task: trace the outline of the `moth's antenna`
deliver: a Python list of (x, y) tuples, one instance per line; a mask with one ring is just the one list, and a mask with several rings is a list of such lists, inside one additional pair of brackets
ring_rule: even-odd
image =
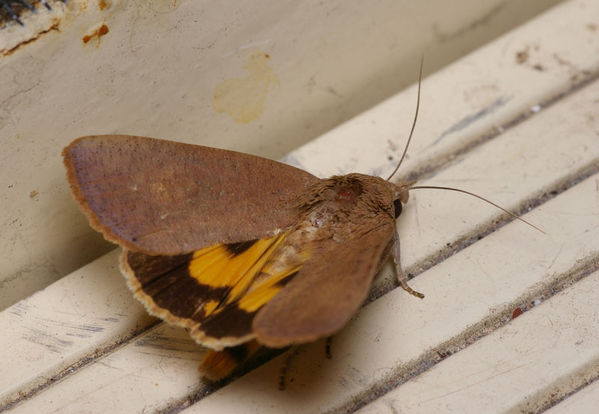
[(440, 186), (413, 186), (408, 189), (433, 189), (454, 191), (462, 193), (467, 194), (474, 197), (486, 202), (501, 210), (506, 213), (513, 218), (517, 219), (544, 234), (547, 234), (543, 230), (515, 214), (493, 202), (483, 197), (471, 192), (457, 188)]
[(408, 148), (415, 128), (417, 119), (418, 117), (420, 101), (421, 90), (421, 86), (423, 67), (423, 62), (424, 56), (421, 56), (421, 60), (420, 65), (418, 82), (417, 101), (415, 114), (409, 136), (402, 155), (397, 165), (391, 175), (385, 180), (388, 181), (395, 175), (402, 163), (407, 153)]

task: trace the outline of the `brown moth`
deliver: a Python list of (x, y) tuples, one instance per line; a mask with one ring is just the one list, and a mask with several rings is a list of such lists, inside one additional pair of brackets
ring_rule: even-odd
[[(213, 380), (225, 376), (260, 345), (274, 348), (309, 342), (337, 333), (358, 309), (366, 297), (373, 277), (392, 251), (402, 287), (418, 297), (423, 296), (409, 288), (399, 260), (399, 241), (395, 224), (413, 182), (394, 183), (375, 176), (355, 174), (320, 179), (300, 169), (274, 161), (242, 153), (143, 137), (108, 135), (81, 137), (62, 151), (68, 179), (75, 198), (94, 228), (108, 240), (122, 246), (121, 268), (130, 288), (150, 313), (174, 325), (186, 327), (195, 341), (217, 351), (208, 354), (203, 365), (204, 374)], [(254, 340), (249, 346), (238, 346)]]

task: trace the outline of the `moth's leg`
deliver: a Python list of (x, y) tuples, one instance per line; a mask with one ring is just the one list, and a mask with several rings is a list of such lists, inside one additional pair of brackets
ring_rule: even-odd
[(394, 243), (392, 239), (387, 245), (384, 250), (382, 255), (378, 262), (375, 274), (378, 274), (382, 269), (389, 259), (391, 255), (391, 250)]
[(292, 361), (299, 353), (299, 347), (297, 345), (290, 347), (289, 353), (282, 366), (280, 371), (278, 389), (283, 392), (286, 388), (287, 382), (287, 372), (290, 365)]
[(395, 229), (393, 240), (393, 259), (395, 266), (398, 281), (403, 289), (409, 293), (419, 298), (424, 298), (423, 294), (412, 289), (408, 284), (408, 278), (402, 268), (400, 260), (400, 242), (398, 234), (397, 229)]
[(330, 336), (326, 338), (325, 350), (325, 354), (327, 359), (332, 359), (332, 355), (331, 348), (333, 336)]

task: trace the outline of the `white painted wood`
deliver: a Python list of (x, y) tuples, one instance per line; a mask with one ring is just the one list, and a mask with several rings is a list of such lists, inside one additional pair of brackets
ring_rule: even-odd
[[(0, 280), (0, 309), (4, 309), (112, 249), (88, 226), (68, 192), (59, 151), (77, 136), (117, 132), (166, 138), (245, 151), (277, 158), (413, 83), (420, 53), (427, 52), (427, 70), (434, 71), (560, 0), (529, 0), (524, 4), (518, 0), (469, 0), (414, 2), (407, 0), (385, 0), (370, 3), (357, 0), (285, 1), (256, 0), (248, 2), (69, 0), (65, 8), (58, 0), (51, 15), (40, 3), (38, 15), (25, 18), (26, 28), (13, 24), (0, 28), (0, 135), (3, 145), (0, 155)], [(264, 101), (253, 106), (259, 116), (246, 124), (214, 109), (215, 89), (226, 79), (250, 77), (246, 66), (251, 55), (260, 50), (270, 55), (269, 64), (261, 66), (272, 81)], [(84, 44), (83, 39), (105, 24), (109, 32)], [(7, 51), (31, 39), (11, 53)]]
[(93, 356), (125, 339), (154, 321), (124, 286), (124, 280), (118, 268), (118, 252), (115, 250), (44, 289), (0, 313), (0, 348), (2, 352), (0, 374), (0, 407), (12, 395), (26, 392), (58, 375), (70, 366)]
[[(434, 366), (439, 360), (436, 350), (458, 351), (472, 338), (502, 324), (506, 313), (541, 296), (549, 285), (572, 278), (570, 270), (599, 255), (598, 180), (597, 174), (532, 211), (525, 217), (549, 232), (547, 237), (516, 221), (418, 276), (411, 284), (428, 296), (421, 302), (396, 289), (365, 307), (354, 322), (333, 340), (333, 361), (324, 359), (323, 343), (302, 347), (289, 372), (289, 389), (284, 393), (277, 392), (278, 371), (284, 358), (279, 358), (195, 404), (192, 411), (223, 412), (318, 412), (351, 405), (368, 398), (368, 387), (392, 387), (389, 377), (402, 378), (418, 368)], [(477, 140), (485, 132), (496, 130), (498, 135), (485, 144), (457, 158), (421, 183), (459, 186), (476, 192), (511, 208), (548, 191), (560, 191), (562, 184), (599, 165), (597, 81), (539, 111), (530, 111), (530, 106), (570, 90), (576, 82), (599, 74), (599, 38), (589, 26), (589, 16), (599, 15), (599, 3), (580, 0), (566, 3), (424, 81), (425, 98), (413, 149), (405, 171), (417, 170)], [(201, 352), (183, 331), (160, 325), (132, 340), (126, 339), (153, 322), (131, 298), (117, 270), (116, 251), (1, 313), (0, 328), (10, 333), (0, 338), (0, 349), (10, 349), (0, 359), (0, 406), (41, 385), (45, 388), (14, 408), (14, 412), (140, 412), (175, 406), (207, 388), (195, 371)], [(378, 174), (390, 168), (387, 156), (398, 154), (399, 135), (408, 128), (415, 95), (414, 87), (286, 157), (324, 175), (331, 166), (346, 172), (351, 168)], [(501, 213), (467, 196), (422, 190), (414, 193), (399, 222), (404, 266), (416, 270), (450, 249), (455, 241), (494, 227), (494, 220)], [(535, 38), (540, 47), (530, 47), (530, 67), (513, 60)], [(76, 363), (86, 363), (55, 383), (48, 380)], [(531, 117), (512, 128), (494, 128), (523, 114)], [(384, 270), (376, 285), (382, 288), (393, 277), (389, 269)], [(556, 62), (555, 55), (568, 58), (575, 67)], [(532, 62), (539, 62), (546, 70), (538, 71)], [(489, 83), (481, 83), (484, 69)], [(494, 106), (499, 98), (508, 96), (506, 101)], [(471, 352), (468, 347), (453, 357)], [(572, 46), (585, 44), (584, 52)], [(110, 348), (124, 341), (122, 348)]]
[[(485, 136), (502, 131), (518, 115), (526, 116), (543, 107), (543, 103), (557, 96), (583, 80), (597, 75), (599, 68), (599, 22), (593, 17), (599, 15), (599, 4), (593, 1), (575, 0), (559, 5), (538, 18), (504, 35), (461, 59), (458, 64), (450, 65), (428, 77), (423, 86), (420, 114), (409, 156), (402, 168), (402, 174), (420, 169)], [(398, 157), (407, 138), (415, 107), (416, 84), (408, 90), (394, 96), (293, 152), (288, 159), (320, 176), (351, 172), (377, 173), (383, 175), (394, 168), (396, 160), (389, 160), (388, 156)], [(339, 162), (331, 162), (329, 154), (321, 149), (322, 140), (335, 148), (335, 155)], [(426, 68), (428, 56), (425, 52), (424, 58)]]
[[(598, 176), (594, 176), (535, 210), (525, 217), (548, 231), (549, 235), (539, 233), (518, 222), (514, 222), (433, 268), (413, 281), (414, 287), (428, 295), (424, 301), (419, 301), (396, 289), (366, 307), (354, 324), (334, 338), (335, 358), (332, 362), (324, 361), (322, 344), (307, 346), (295, 366), (302, 367), (290, 375), (296, 380), (285, 394), (275, 391), (280, 359), (198, 403), (199, 410), (208, 404), (208, 412), (222, 405), (225, 412), (243, 407), (252, 412), (264, 412), (306, 394), (310, 395), (309, 411), (336, 407), (347, 403), (365, 389), (383, 383), (386, 377), (408, 365), (405, 369), (413, 369), (412, 363), (447, 341), (454, 341), (458, 347), (467, 328), (486, 318), (498, 317), (505, 306), (519, 301), (529, 290), (540, 295), (543, 287), (568, 274), (580, 259), (599, 252), (598, 224), (589, 219), (599, 214), (599, 203), (595, 203)], [(165, 349), (149, 361), (145, 344), (153, 343), (142, 337), (44, 391), (22, 405), (24, 411), (49, 407), (79, 411), (95, 400), (97, 405), (106, 400), (107, 391), (113, 395), (111, 410), (140, 411), (146, 407), (162, 406), (176, 400), (186, 398), (190, 389), (202, 390), (195, 368), (198, 354), (188, 353), (188, 343), (181, 352), (178, 340), (171, 342), (173, 356)], [(570, 105), (583, 109), (596, 96), (599, 84), (594, 84), (476, 150), (475, 154), (439, 173), (435, 178), (444, 182), (463, 169), (485, 171), (485, 176), (494, 177), (507, 165), (530, 151), (530, 146), (559, 149), (562, 134), (569, 134), (569, 151), (551, 151), (522, 164), (510, 187), (509, 198), (520, 200), (555, 181), (556, 177), (547, 171), (546, 165), (553, 165), (558, 175), (567, 176), (586, 163), (596, 163), (599, 155), (595, 137), (586, 133), (575, 133), (580, 124), (575, 117), (565, 124), (557, 114)], [(446, 230), (454, 237), (461, 231), (474, 228), (491, 219), (496, 213), (465, 197), (443, 200), (448, 194), (427, 193), (431, 198), (418, 197), (413, 209), (407, 209), (400, 232), (405, 235), (416, 234), (432, 243), (437, 235), (432, 230), (444, 222), (428, 224), (435, 214), (447, 214), (449, 204), (452, 218), (460, 222), (459, 212), (463, 212), (459, 228)], [(166, 377), (176, 379), (176, 390), (158, 386), (149, 396), (145, 392), (148, 383), (162, 384)], [(111, 361), (137, 361), (141, 353), (144, 359), (144, 381), (140, 380), (139, 365), (120, 363), (117, 369), (105, 370), (116, 365)], [(520, 132), (544, 126), (554, 135), (532, 134), (525, 141)], [(187, 359), (183, 365), (169, 365), (176, 373), (165, 376), (164, 360)], [(284, 409), (302, 413), (306, 407), (290, 404)], [(443, 239), (451, 243), (452, 238), (445, 234)], [(498, 153), (497, 144), (504, 149)], [(598, 126), (588, 126), (593, 131)]]
[[(425, 373), (413, 379), (357, 412), (361, 414), (406, 412), (411, 413), (435, 413), (444, 412), (467, 413), (503, 413), (538, 412), (545, 408), (545, 404), (562, 397), (599, 374), (599, 309), (596, 305), (599, 292), (599, 272), (595, 272), (577, 283), (460, 352), (448, 358)], [(566, 410), (571, 413), (595, 412), (597, 408), (584, 410)]]

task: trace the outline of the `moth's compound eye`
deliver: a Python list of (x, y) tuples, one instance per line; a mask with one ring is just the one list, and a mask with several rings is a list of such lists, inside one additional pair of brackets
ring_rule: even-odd
[(398, 218), (402, 211), (402, 204), (400, 200), (399, 199), (395, 199), (397, 200), (394, 200), (394, 212), (395, 218)]

